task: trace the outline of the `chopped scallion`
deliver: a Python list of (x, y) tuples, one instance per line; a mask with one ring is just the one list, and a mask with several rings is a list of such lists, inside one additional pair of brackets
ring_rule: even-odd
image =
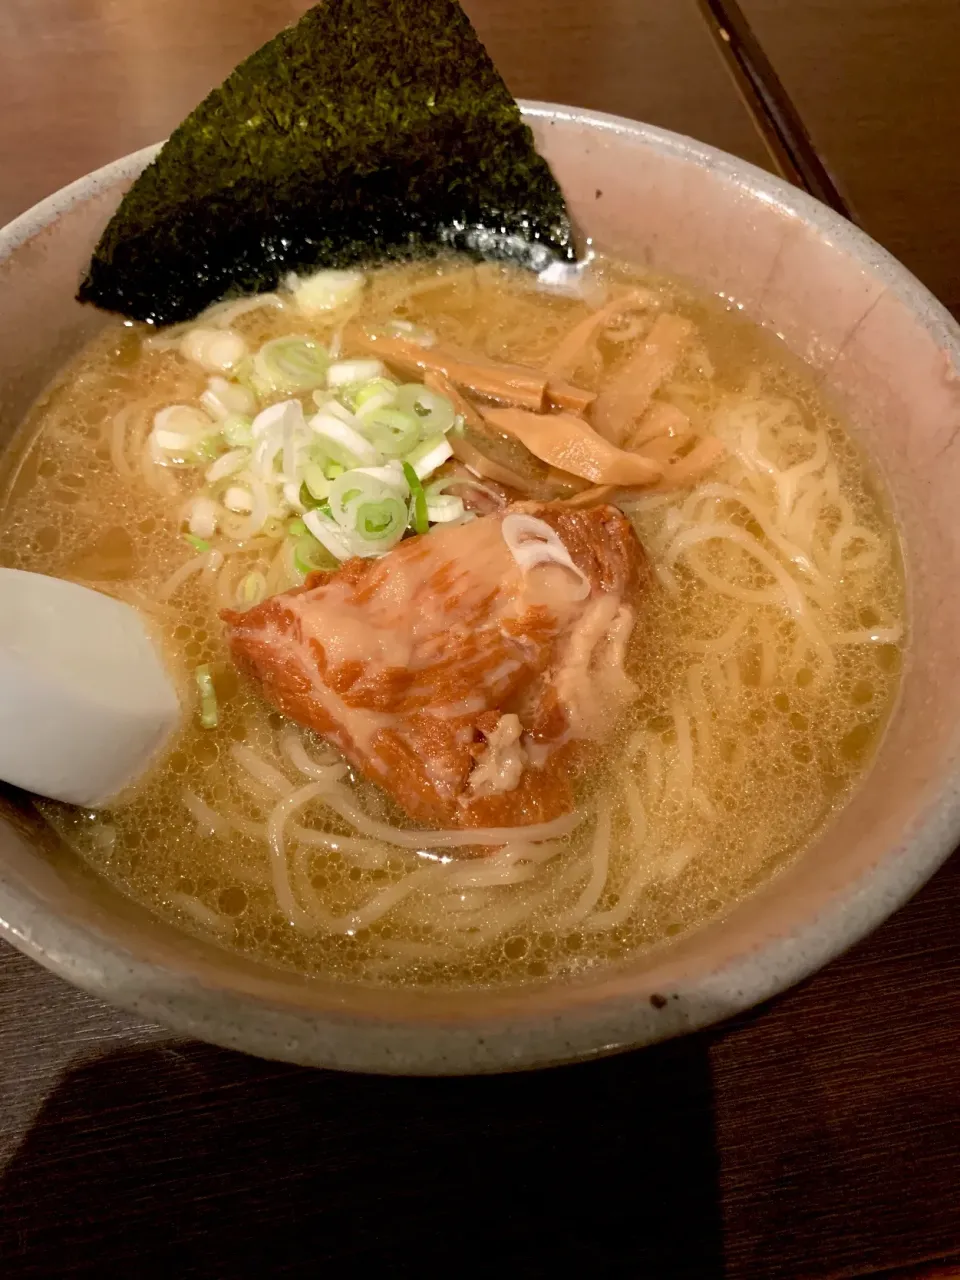
[(426, 497), (421, 481), (412, 465), (406, 460), (403, 464), (403, 471), (411, 492), (413, 500), (413, 527), (417, 534), (425, 534), (429, 529)]
[(200, 698), (200, 714), (201, 724), (206, 728), (215, 728), (219, 721), (219, 713), (217, 697), (209, 665), (204, 665), (196, 667), (195, 678)]
[(306, 391), (324, 384), (329, 360), (326, 350), (311, 338), (300, 335), (291, 335), (274, 339), (264, 344), (254, 357), (254, 381), (264, 392), (285, 394)]
[(421, 436), (420, 425), (411, 413), (388, 407), (376, 409), (363, 418), (363, 428), (378, 450), (388, 458), (398, 458), (410, 452), (417, 444)]
[(356, 505), (356, 518), (355, 531), (364, 541), (398, 540), (408, 522), (408, 511), (406, 505), (397, 497), (391, 496), (375, 502), (361, 502)]
[(298, 572), (306, 577), (315, 572), (328, 571), (337, 567), (338, 561), (312, 534), (307, 531), (304, 524), (303, 533), (298, 539), (294, 548), (294, 564)]

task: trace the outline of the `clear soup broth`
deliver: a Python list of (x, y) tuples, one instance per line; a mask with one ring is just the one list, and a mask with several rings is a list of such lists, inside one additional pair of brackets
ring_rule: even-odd
[[(88, 813), (44, 801), (42, 813), (86, 862), (116, 887), (181, 927), (266, 962), (325, 977), (382, 984), (488, 986), (568, 975), (661, 944), (722, 912), (804, 849), (844, 801), (870, 762), (896, 693), (903, 641), (904, 593), (897, 539), (881, 486), (806, 369), (736, 310), (612, 263), (597, 265), (583, 300), (544, 292), (522, 272), (453, 262), (384, 268), (369, 275), (356, 318), (377, 325), (400, 317), (472, 352), (541, 368), (578, 323), (616, 290), (636, 290), (634, 307), (597, 329), (568, 375), (595, 390), (642, 344), (656, 315), (670, 311), (693, 321), (693, 338), (654, 400), (678, 407), (698, 431), (715, 433), (727, 451), (691, 488), (619, 498), (655, 570), (655, 583), (644, 599), (627, 664), (637, 695), (578, 792), (583, 820), (572, 833), (535, 844), (514, 841), (482, 858), (416, 838), (392, 844), (383, 827), (409, 832), (412, 825), (380, 790), (350, 772), (342, 785), (369, 820), (363, 831), (319, 798), (287, 814), (281, 808), (331, 750), (310, 732), (288, 726), (231, 664), (218, 611), (236, 606), (251, 572), (273, 593), (303, 581), (272, 528), (210, 559), (183, 539), (183, 505), (202, 482), (202, 467), (158, 467), (147, 446), (154, 414), (170, 404), (198, 404), (208, 375), (181, 357), (172, 338), (115, 322), (73, 362), (32, 414), (8, 460), (10, 480), (0, 519), (0, 564), (69, 578), (129, 600), (149, 616), (182, 692), (187, 715), (173, 747), (141, 784), (106, 811)], [(308, 317), (289, 307), (243, 310), (229, 321), (251, 349), (284, 333), (306, 334), (329, 345), (343, 317)], [(220, 709), (215, 729), (200, 722), (193, 672), (209, 663)]]

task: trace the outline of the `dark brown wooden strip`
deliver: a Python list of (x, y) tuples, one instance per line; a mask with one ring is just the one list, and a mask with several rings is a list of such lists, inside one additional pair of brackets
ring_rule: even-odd
[(700, 7), (748, 109), (754, 118), (783, 175), (846, 217), (853, 218), (853, 213), (815, 149), (801, 117), (783, 86), (763, 47), (757, 40), (736, 0), (699, 0)]

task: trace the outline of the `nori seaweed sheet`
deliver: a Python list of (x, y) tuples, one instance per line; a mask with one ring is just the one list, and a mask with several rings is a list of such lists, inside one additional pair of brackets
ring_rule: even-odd
[(456, 0), (327, 0), (249, 57), (177, 129), (130, 190), (100, 240), (77, 297), (105, 309), (157, 325), (188, 320), (223, 296), (274, 289), (286, 271), (349, 266), (455, 248), (483, 257), (507, 257), (538, 270), (552, 260), (575, 260), (573, 237), (562, 194), (505, 85)]

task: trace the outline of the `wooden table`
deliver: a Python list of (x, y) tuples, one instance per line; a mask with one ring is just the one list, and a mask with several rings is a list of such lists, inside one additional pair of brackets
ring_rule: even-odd
[[(711, 1032), (614, 1060), (520, 1077), (440, 1082), (362, 1078), (276, 1066), (181, 1040), (75, 992), (7, 947), (0, 945), (0, 1276), (315, 1276), (341, 1265), (410, 1276), (485, 1269), (508, 1275), (730, 1278), (960, 1275), (960, 861), (955, 858), (911, 904), (860, 947), (784, 998)], [(617, 111), (685, 131), (772, 168), (782, 166), (826, 186), (954, 307), (960, 308), (955, 127), (959, 107), (957, 0), (844, 0), (841, 22), (836, 0), (744, 0), (742, 6), (681, 0), (471, 0), (466, 6), (515, 93)], [(4, 0), (0, 27), (0, 221), (96, 165), (160, 137), (246, 52), (306, 7), (295, 0)]]

